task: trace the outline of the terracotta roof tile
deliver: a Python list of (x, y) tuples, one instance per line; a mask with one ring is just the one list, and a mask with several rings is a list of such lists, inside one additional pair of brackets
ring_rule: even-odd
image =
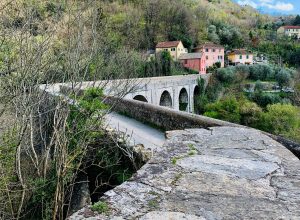
[(300, 29), (300, 26), (283, 26), (284, 29)]
[(230, 50), (229, 54), (238, 54), (243, 55), (248, 54), (252, 54), (252, 52), (248, 50), (244, 49), (235, 49), (231, 51)]
[(177, 47), (178, 45), (181, 41), (169, 41), (165, 42), (159, 42), (156, 46), (156, 48), (164, 48)]

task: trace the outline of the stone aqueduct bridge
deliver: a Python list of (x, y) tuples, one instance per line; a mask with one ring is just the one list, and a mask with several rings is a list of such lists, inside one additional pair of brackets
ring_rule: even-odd
[[(144, 79), (139, 83), (134, 91), (126, 95), (124, 98), (137, 100), (147, 102), (151, 104), (169, 107), (178, 110), (190, 112), (194, 112), (194, 98), (197, 93), (199, 93), (198, 83), (199, 75), (189, 75), (185, 76), (158, 77), (156, 77), (150, 79)], [(208, 76), (201, 76), (206, 78)]]
[[(145, 102), (156, 105), (168, 107), (173, 109), (178, 110), (189, 112), (194, 112), (194, 101), (195, 95), (199, 94), (198, 80), (200, 77), (208, 81), (209, 75), (181, 75), (179, 76), (151, 77), (152, 78), (140, 78), (128, 80), (113, 80), (109, 82), (105, 82), (101, 81), (94, 83), (92, 86), (97, 87), (105, 87), (105, 93), (107, 94), (120, 96), (121, 92), (125, 94), (124, 99), (131, 99)], [(84, 83), (79, 85), (81, 89), (88, 87), (90, 87), (92, 83)], [(124, 89), (125, 88), (126, 92), (124, 93)]]

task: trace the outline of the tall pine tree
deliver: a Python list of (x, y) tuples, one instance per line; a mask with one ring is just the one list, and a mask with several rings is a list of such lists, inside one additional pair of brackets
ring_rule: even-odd
[(300, 15), (297, 15), (293, 23), (293, 25), (300, 25)]

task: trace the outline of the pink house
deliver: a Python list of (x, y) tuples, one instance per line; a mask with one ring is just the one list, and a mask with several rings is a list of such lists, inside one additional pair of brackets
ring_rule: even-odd
[(199, 72), (201, 74), (206, 74), (206, 62), (205, 57), (203, 53), (184, 53), (186, 54), (181, 54), (179, 57), (179, 61), (181, 62), (183, 66), (189, 69), (192, 69)]
[(224, 47), (220, 45), (215, 44), (211, 42), (207, 42), (195, 48), (195, 52), (201, 52), (204, 54), (206, 62), (206, 68), (207, 68), (218, 62), (222, 63), (221, 64), (221, 67), (224, 67)]

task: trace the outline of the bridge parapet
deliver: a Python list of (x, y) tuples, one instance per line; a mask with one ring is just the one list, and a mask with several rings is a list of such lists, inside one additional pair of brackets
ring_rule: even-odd
[(254, 129), (233, 127), (213, 127), (210, 132), (206, 129), (190, 129), (167, 132), (168, 140), (159, 152), (155, 153), (148, 163), (141, 168), (133, 178), (110, 191), (106, 192), (100, 200), (110, 208), (106, 213), (97, 213), (86, 207), (71, 216), (69, 220), (92, 219), (139, 219), (143, 220), (160, 219), (200, 219), (298, 219), (300, 212), (299, 208), (300, 200), (300, 162), (294, 155), (277, 142)]
[(176, 111), (172, 109), (166, 107), (153, 105), (151, 104), (133, 100), (120, 99), (113, 97), (107, 97), (104, 101), (108, 104), (113, 105), (113, 110), (119, 113), (127, 115), (130, 117), (150, 125), (160, 128), (164, 130), (176, 130), (190, 128), (206, 128), (219, 126), (243, 127), (243, 126), (236, 124), (203, 116), (189, 113), (185, 112)]

